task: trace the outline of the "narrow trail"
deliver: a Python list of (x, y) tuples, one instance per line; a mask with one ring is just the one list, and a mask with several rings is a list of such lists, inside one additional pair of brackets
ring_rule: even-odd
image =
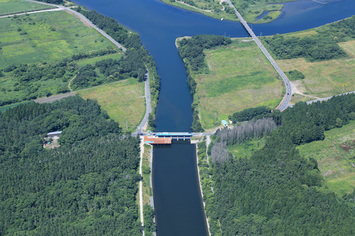
[(71, 87), (71, 84), (73, 80), (78, 76), (76, 75), (69, 81), (68, 86), (68, 90), (69, 88), (70, 92), (74, 92), (73, 91)]

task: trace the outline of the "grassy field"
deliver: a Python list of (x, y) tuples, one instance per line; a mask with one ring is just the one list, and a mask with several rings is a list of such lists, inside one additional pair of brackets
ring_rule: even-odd
[(333, 129), (325, 132), (326, 140), (309, 143), (298, 147), (301, 155), (308, 158), (312, 157), (318, 161), (318, 165), (321, 172), (325, 179), (325, 184), (328, 188), (341, 196), (352, 191), (355, 187), (355, 121), (353, 121), (347, 125), (340, 128)]
[[(96, 99), (103, 110), (107, 111), (108, 115), (114, 120), (118, 122), (125, 132), (126, 131), (134, 131), (136, 127), (142, 119), (145, 113), (144, 83), (140, 83), (135, 79), (130, 79), (122, 81), (78, 91), (77, 93), (82, 97), (86, 99)], [(128, 130), (126, 128), (126, 123), (127, 121)]]
[(78, 66), (82, 67), (89, 64), (93, 64), (92, 65), (99, 61), (109, 59), (119, 60), (121, 59), (123, 55), (119, 53), (115, 54), (106, 55), (98, 57), (85, 59), (79, 60), (75, 62)]
[(342, 93), (344, 88), (344, 92), (355, 91), (355, 82), (354, 78), (355, 72), (355, 41), (350, 41), (338, 44), (351, 56), (347, 58), (317, 62), (308, 62), (303, 58), (284, 60), (278, 60), (277, 62), (284, 72), (296, 69), (300, 71), (305, 75), (305, 79), (295, 82), (299, 91), (302, 93), (318, 97), (326, 97)]
[(200, 105), (199, 109), (201, 117), (201, 122), (204, 128), (209, 128), (220, 125), (221, 119), (227, 119), (229, 115), (246, 108), (264, 105), (274, 109), (279, 103), (281, 98), (282, 82), (277, 79), (277, 75), (273, 68), (266, 59), (254, 42), (244, 42), (239, 39), (235, 39), (232, 44), (226, 47), (210, 50), (205, 50), (206, 58), (210, 73), (208, 74), (197, 75), (195, 79), (197, 83), (197, 95), (195, 99), (198, 99)]
[(7, 15), (15, 13), (19, 13), (37, 10), (50, 9), (55, 7), (53, 7), (44, 5), (30, 2), (23, 0), (0, 0), (0, 16)]
[[(318, 98), (326, 97), (343, 93), (343, 87), (345, 92), (355, 91), (355, 82), (354, 78), (355, 72), (355, 40), (338, 43), (350, 57), (332, 60), (313, 62), (306, 61), (304, 58), (300, 58), (283, 60), (276, 60), (282, 70), (286, 72), (293, 70), (297, 70), (301, 72), (305, 75), (305, 79), (296, 81), (292, 81), (301, 94), (310, 95), (313, 97), (320, 97)], [(301, 38), (318, 34), (314, 28), (309, 30), (284, 34), (285, 37), (297, 37)], [(312, 99), (308, 97), (300, 95), (294, 95), (291, 101), (293, 103), (300, 101), (307, 101)]]
[(234, 156), (238, 158), (247, 158), (251, 157), (254, 152), (261, 149), (264, 145), (264, 140), (263, 138), (258, 140), (257, 139), (251, 140), (240, 144), (236, 144), (232, 146), (229, 146), (228, 149), (233, 155)]
[(62, 10), (57, 12), (48, 12), (19, 16), (15, 18), (4, 18), (0, 19), (0, 69), (9, 65), (27, 63), (33, 63), (45, 61), (48, 62), (54, 62), (82, 52), (87, 52), (109, 47), (113, 47), (113, 44), (93, 29), (89, 28), (81, 22), (78, 18)]

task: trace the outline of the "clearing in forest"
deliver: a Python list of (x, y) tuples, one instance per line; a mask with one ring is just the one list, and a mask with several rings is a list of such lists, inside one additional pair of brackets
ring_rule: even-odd
[(312, 142), (304, 145), (298, 146), (301, 155), (307, 158), (313, 158), (317, 160), (319, 168), (325, 180), (325, 186), (327, 187), (332, 191), (342, 196), (346, 193), (352, 192), (355, 187), (355, 121), (351, 121), (350, 123), (340, 128), (336, 128), (325, 132), (325, 140)]

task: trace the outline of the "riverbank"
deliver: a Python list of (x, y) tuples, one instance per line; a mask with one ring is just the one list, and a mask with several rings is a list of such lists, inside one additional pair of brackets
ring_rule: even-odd
[(198, 174), (201, 193), (205, 213), (206, 221), (207, 222), (209, 235), (217, 235), (217, 236), (221, 235), (220, 222), (219, 224), (218, 219), (212, 217), (214, 209), (212, 204), (214, 200), (213, 191), (213, 183), (210, 172), (211, 171), (210, 166), (212, 164), (208, 154), (208, 148), (210, 144), (210, 137), (207, 137), (207, 141), (206, 139), (195, 141), (196, 145), (196, 157)]
[(140, 200), (140, 206), (142, 210), (142, 214), (144, 215), (144, 235), (146, 236), (151, 235), (155, 235), (156, 228), (155, 224), (154, 205), (152, 185), (152, 173), (153, 151), (153, 147), (144, 143), (144, 139), (141, 137), (141, 164), (140, 166), (142, 179), (140, 182), (140, 193), (141, 191)]
[[(228, 0), (210, 1), (188, 0), (190, 1), (183, 0), (179, 1), (173, 0), (160, 0), (163, 2), (170, 5), (194, 12), (200, 13), (207, 16), (217, 19), (235, 21), (239, 21), (238, 17), (234, 13), (232, 9), (228, 5)], [(260, 24), (269, 23), (275, 20), (282, 14), (283, 4), (276, 4), (279, 3), (290, 2), (295, 0), (280, 0), (271, 4), (265, 1), (260, 1), (260, 0), (255, 3), (249, 5), (249, 3), (242, 1), (237, 2), (233, 1), (232, 4), (237, 6), (238, 10), (243, 9), (242, 14), (248, 23), (256, 24)]]
[(204, 209), (205, 217), (206, 222), (208, 231), (208, 235), (211, 236), (210, 226), (208, 216), (207, 218), (206, 208), (206, 204), (204, 195), (201, 182), (202, 181), (200, 171), (200, 165), (202, 165), (202, 160), (200, 160), (200, 156), (198, 147), (201, 140), (195, 140), (191, 141), (191, 143), (196, 145), (196, 162), (198, 178), (200, 191), (203, 204)]

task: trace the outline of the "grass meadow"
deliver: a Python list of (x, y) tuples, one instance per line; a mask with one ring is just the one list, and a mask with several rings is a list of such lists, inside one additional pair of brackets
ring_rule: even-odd
[[(80, 96), (86, 99), (93, 99), (97, 100), (102, 109), (105, 110), (112, 119), (118, 122), (124, 131), (134, 131), (136, 127), (142, 119), (145, 113), (144, 83), (140, 83), (135, 79), (130, 79), (121, 81), (95, 87), (78, 91), (77, 92)], [(127, 123), (128, 129), (126, 129), (126, 121)]]
[(57, 11), (55, 12), (47, 12), (0, 19), (0, 69), (10, 65), (14, 65), (26, 63), (47, 62), (55, 62), (73, 55), (109, 47), (113, 47), (113, 44), (93, 29), (89, 28), (74, 16), (64, 11)]
[(348, 125), (343, 126), (342, 128), (337, 128), (325, 132), (326, 139), (322, 141), (318, 141), (303, 145), (298, 147), (301, 155), (307, 158), (311, 157), (317, 160), (319, 168), (325, 180), (325, 187), (341, 196), (347, 193), (352, 192), (355, 187), (355, 121), (351, 121)]
[(111, 54), (97, 57), (93, 58), (84, 59), (76, 61), (75, 63), (80, 67), (82, 67), (89, 64), (93, 65), (97, 62), (103, 60), (110, 59), (119, 60), (121, 59), (123, 55), (119, 53), (115, 54)]
[[(355, 40), (339, 43), (339, 46), (350, 56), (346, 58), (332, 60), (313, 62), (306, 61), (304, 58), (300, 58), (283, 60), (276, 60), (282, 70), (286, 72), (293, 70), (297, 70), (301, 72), (305, 75), (305, 79), (292, 82), (301, 93), (321, 98), (335, 95), (343, 93), (343, 87), (345, 92), (355, 91), (355, 82), (354, 78), (355, 72)], [(309, 30), (284, 34), (285, 37), (297, 37), (301, 38), (317, 34), (316, 30), (311, 29)], [(291, 99), (292, 103), (295, 103), (299, 101), (306, 101), (311, 99), (300, 95), (295, 96)]]
[(19, 13), (37, 10), (50, 9), (55, 7), (47, 6), (42, 4), (34, 3), (23, 0), (0, 0), (0, 16), (7, 15), (15, 13)]
[(211, 50), (205, 50), (206, 59), (210, 72), (207, 74), (196, 75), (197, 89), (199, 104), (199, 110), (201, 117), (201, 122), (204, 128), (209, 128), (220, 125), (221, 119), (226, 119), (236, 111), (240, 111), (246, 108), (264, 105), (274, 109), (279, 103), (281, 99), (282, 81), (277, 79), (277, 74), (254, 42), (247, 42), (237, 39), (230, 45)]
[(232, 146), (229, 146), (228, 149), (233, 155), (234, 156), (238, 158), (247, 158), (251, 157), (254, 153), (254, 152), (263, 148), (264, 144), (264, 138), (260, 139), (255, 139), (241, 143), (242, 144), (236, 144)]
[(283, 60), (278, 60), (277, 62), (284, 72), (297, 69), (305, 75), (305, 79), (298, 82), (297, 87), (302, 93), (318, 97), (326, 97), (343, 93), (343, 87), (345, 92), (355, 91), (355, 82), (354, 78), (355, 72), (355, 40), (338, 44), (349, 54), (348, 58), (316, 62), (309, 62), (302, 58)]

